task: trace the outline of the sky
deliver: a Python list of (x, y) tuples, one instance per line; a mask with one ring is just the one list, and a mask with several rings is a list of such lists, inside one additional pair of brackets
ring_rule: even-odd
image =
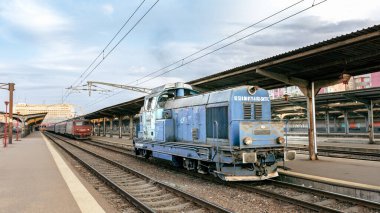
[[(160, 0), (140, 22), (132, 29), (135, 24), (157, 0), (146, 0), (110, 45), (104, 49), (108, 43), (142, 2), (141, 0), (112, 0), (108, 1), (94, 0), (0, 0), (0, 83), (14, 82), (16, 90), (14, 96), (15, 103), (43, 104), (69, 103), (75, 105), (77, 114), (88, 113), (115, 104), (127, 101), (145, 95), (137, 92), (115, 90), (110, 87), (111, 92), (105, 93), (93, 92), (90, 97), (86, 91), (68, 93), (67, 87), (85, 85), (87, 81), (99, 81), (151, 88), (167, 83), (188, 81), (216, 73), (338, 36), (375, 25), (380, 23), (380, 0), (328, 0), (308, 10), (270, 27), (266, 27), (280, 20), (321, 1), (322, 0), (304, 0), (289, 9), (258, 24), (239, 34), (235, 35), (219, 44), (186, 59), (182, 59), (203, 48), (259, 21), (299, 1), (300, 0), (181, 0)], [(180, 62), (162, 70), (164, 72), (198, 57), (217, 48), (235, 41), (236, 43), (156, 78), (140, 78), (180, 60)], [(106, 57), (94, 70), (94, 64), (86, 73), (85, 71), (100, 53), (95, 65), (101, 61), (103, 48)], [(8, 99), (7, 90), (0, 90), (0, 102)], [(124, 39), (110, 52), (125, 34)], [(0, 110), (4, 111), (5, 107), (0, 103)], [(244, 35), (248, 38), (240, 40)]]

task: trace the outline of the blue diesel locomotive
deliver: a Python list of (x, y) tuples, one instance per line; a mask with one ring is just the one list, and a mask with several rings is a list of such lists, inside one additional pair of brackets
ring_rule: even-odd
[(291, 160), (295, 158), (295, 152), (284, 150), (284, 124), (280, 121), (271, 121), (271, 103), (267, 90), (252, 86), (242, 86), (230, 89), (200, 94), (189, 85), (182, 83), (177, 83), (166, 85), (153, 89), (152, 93), (145, 97), (144, 105), (140, 112), (140, 123), (138, 135), (133, 142), (136, 154), (147, 158), (152, 157), (169, 160), (176, 166), (182, 166), (189, 170), (194, 170), (200, 173), (211, 173), (226, 181), (249, 181), (262, 180), (278, 176), (276, 163), (285, 160)]

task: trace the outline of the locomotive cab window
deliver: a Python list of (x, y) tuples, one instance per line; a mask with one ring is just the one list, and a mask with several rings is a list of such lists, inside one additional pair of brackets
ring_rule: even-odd
[(75, 124), (73, 125), (78, 126), (82, 126), (89, 125), (89, 122), (87, 121), (78, 121), (73, 123)]
[(185, 92), (184, 95), (187, 96), (196, 95), (200, 93), (194, 90), (186, 89), (185, 88)]
[(161, 109), (162, 108), (164, 107), (166, 102), (169, 100), (171, 100), (175, 98), (175, 95), (172, 93), (163, 93), (165, 94), (161, 94), (158, 100), (158, 105)]
[(150, 110), (155, 108), (156, 106), (156, 102), (155, 104), (156, 98), (157, 97), (152, 97), (148, 99), (148, 103), (146, 105), (145, 110)]

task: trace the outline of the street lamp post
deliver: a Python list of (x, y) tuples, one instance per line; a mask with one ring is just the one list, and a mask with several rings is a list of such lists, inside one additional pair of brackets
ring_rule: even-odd
[(21, 141), (19, 138), (19, 123), (18, 119), (20, 118), (20, 112), (17, 112), (18, 117), (16, 127), (16, 141)]
[(8, 128), (8, 134), (7, 134), (9, 138), (9, 144), (12, 144), (12, 135), (13, 127), (12, 129), (13, 123), (13, 95), (15, 88), (15, 84), (13, 83), (0, 83), (0, 89), (8, 90), (9, 92), (9, 103), (8, 101), (9, 107), (9, 120), (11, 121), (9, 124), (10, 128)]
[(9, 102), (7, 101), (3, 102), (5, 103), (6, 113), (5, 112), (5, 117), (4, 132), (4, 147), (8, 146), (7, 145), (7, 136), (8, 130), (7, 132), (8, 128), (8, 123), (7, 118), (8, 110), (8, 106)]

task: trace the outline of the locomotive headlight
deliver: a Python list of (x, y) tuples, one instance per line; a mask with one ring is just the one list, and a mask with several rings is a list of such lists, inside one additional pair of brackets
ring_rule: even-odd
[(277, 143), (281, 144), (285, 143), (285, 138), (283, 137), (278, 137), (277, 139)]
[(248, 145), (252, 144), (253, 140), (251, 137), (246, 137), (243, 139), (243, 143), (246, 145)]
[(250, 95), (254, 95), (256, 93), (257, 89), (257, 87), (253, 86), (251, 86), (247, 88), (247, 90)]

